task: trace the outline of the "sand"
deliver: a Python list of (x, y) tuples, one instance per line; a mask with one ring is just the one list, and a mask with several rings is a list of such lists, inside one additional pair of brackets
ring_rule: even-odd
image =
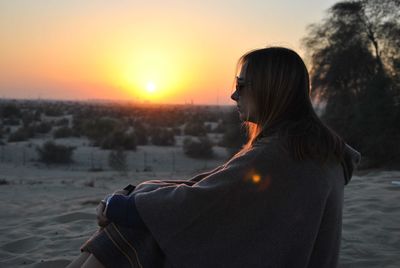
[(365, 268), (374, 267), (391, 268), (400, 267), (400, 185), (395, 182), (400, 182), (400, 171), (392, 171), (372, 170), (367, 172), (363, 172), (352, 178), (351, 182), (345, 188), (343, 219), (343, 228), (340, 261), (340, 267), (352, 268), (355, 267)]
[[(67, 168), (55, 167), (46, 168), (29, 163), (24, 165), (7, 162), (0, 163), (0, 182), (5, 180), (9, 183), (0, 185), (0, 267), (64, 267), (79, 254), (79, 246), (96, 230), (95, 213), (95, 206), (104, 195), (131, 183), (135, 184), (148, 179), (180, 179), (189, 178), (204, 167), (204, 163), (200, 160), (197, 167), (188, 165), (196, 163), (186, 159), (186, 169), (171, 172), (169, 163), (163, 167), (160, 163), (159, 169), (151, 172), (137, 172), (133, 169), (123, 176), (116, 171), (88, 172), (86, 167), (79, 165)], [(372, 170), (362, 172), (355, 176), (345, 190), (345, 206), (343, 214), (343, 233), (339, 267), (384, 267), (391, 268), (400, 267), (400, 185), (391, 182), (400, 180), (400, 171), (390, 171)], [(221, 157), (208, 162), (206, 169), (210, 169), (223, 161)], [(177, 161), (177, 169), (182, 166)]]
[[(79, 247), (96, 229), (95, 208), (100, 200), (106, 195), (129, 184), (137, 184), (143, 181), (153, 179), (187, 179), (203, 171), (210, 170), (226, 161), (228, 156), (224, 147), (213, 146), (214, 155), (212, 159), (200, 160), (190, 158), (184, 155), (182, 148), (184, 136), (177, 136), (175, 146), (138, 146), (136, 151), (127, 151), (127, 171), (113, 171), (108, 164), (108, 157), (109, 151), (89, 146), (88, 140), (84, 138), (77, 138), (55, 139), (56, 144), (62, 144), (76, 147), (73, 157), (73, 163), (65, 165), (46, 165), (37, 161), (36, 146), (44, 143), (49, 138), (41, 137), (31, 139), (26, 142), (8, 143), (0, 148), (0, 267), (64, 267), (79, 254)], [(218, 140), (221, 134), (208, 134), (212, 140)]]

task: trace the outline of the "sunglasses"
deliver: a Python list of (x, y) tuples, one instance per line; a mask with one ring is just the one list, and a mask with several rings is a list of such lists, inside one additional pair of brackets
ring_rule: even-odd
[(237, 92), (240, 93), (246, 85), (250, 85), (250, 82), (245, 80), (244, 79), (237, 76), (236, 77), (236, 83), (235, 87)]

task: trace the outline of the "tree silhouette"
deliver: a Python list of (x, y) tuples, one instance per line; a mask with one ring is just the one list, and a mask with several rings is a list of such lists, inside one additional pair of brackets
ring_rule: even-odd
[(371, 160), (376, 166), (399, 157), (400, 132), (398, 119), (400, 108), (396, 101), (400, 94), (399, 72), (400, 52), (400, 0), (386, 0), (380, 1), (364, 0), (362, 1), (345, 1), (337, 3), (330, 8), (326, 17), (322, 23), (309, 26), (307, 36), (302, 40), (307, 52), (307, 56), (312, 66), (310, 70), (312, 89), (312, 97), (315, 102), (321, 102), (326, 104), (322, 119), (344, 137), (347, 141), (360, 149), (365, 157)]

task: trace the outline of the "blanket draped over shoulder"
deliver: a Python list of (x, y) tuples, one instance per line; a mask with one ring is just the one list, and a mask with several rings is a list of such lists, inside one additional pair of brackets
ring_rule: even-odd
[(341, 235), (343, 196), (344, 185), (349, 182), (354, 168), (360, 161), (360, 154), (346, 144), (346, 155), (344, 163), (329, 163), (322, 166), (310, 160), (294, 161), (278, 141), (271, 140), (257, 143), (252, 149), (209, 172), (198, 175), (188, 180), (151, 180), (139, 184), (134, 191), (136, 206), (141, 217), (172, 267), (208, 267), (333, 267), (337, 266)]

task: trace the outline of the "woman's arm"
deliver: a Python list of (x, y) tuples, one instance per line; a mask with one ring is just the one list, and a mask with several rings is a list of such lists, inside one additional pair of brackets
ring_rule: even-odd
[(223, 164), (219, 166), (210, 171), (199, 174), (195, 176), (188, 180), (190, 181), (197, 182), (210, 175), (220, 170), (225, 167), (226, 164)]
[(136, 207), (134, 196), (133, 194), (129, 196), (118, 194), (114, 194), (107, 198), (106, 203), (106, 207), (104, 213), (108, 220), (122, 226), (134, 228), (141, 228), (145, 229), (146, 227), (139, 214)]
[(193, 185), (204, 178), (222, 169), (226, 165), (222, 165), (210, 171), (199, 174), (188, 180), (154, 180), (146, 181), (136, 186), (135, 190), (132, 194), (128, 196), (120, 194), (115, 194), (109, 197), (107, 201), (105, 212), (106, 217), (111, 221), (123, 226), (138, 228), (146, 228), (146, 227), (139, 214), (136, 207), (134, 195), (140, 192), (146, 192), (154, 190), (163, 187), (169, 186), (173, 186), (179, 184), (183, 184), (189, 186)]
[(154, 190), (163, 187), (165, 187), (173, 185), (183, 184), (188, 186), (192, 186), (206, 177), (220, 170), (225, 167), (225, 164), (224, 164), (217, 167), (210, 171), (199, 174), (187, 180), (151, 180), (145, 181), (137, 185), (134, 192), (136, 193), (139, 192), (146, 192)]

